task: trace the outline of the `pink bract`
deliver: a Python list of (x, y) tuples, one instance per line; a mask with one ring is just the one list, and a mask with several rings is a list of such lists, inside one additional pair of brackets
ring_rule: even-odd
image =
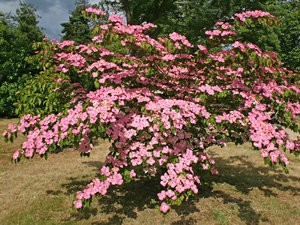
[(170, 207), (169, 206), (167, 203), (163, 202), (160, 207), (161, 212), (166, 213), (167, 213)]

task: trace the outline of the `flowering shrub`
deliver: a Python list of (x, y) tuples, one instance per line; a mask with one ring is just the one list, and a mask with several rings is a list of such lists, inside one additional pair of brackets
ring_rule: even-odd
[[(23, 157), (30, 158), (36, 155), (45, 156), (52, 151), (74, 143), (83, 157), (89, 155), (97, 138), (109, 139), (112, 143), (104, 165), (100, 170), (99, 176), (92, 181), (85, 190), (77, 192), (74, 208), (79, 209), (89, 204), (94, 195), (105, 195), (110, 185), (121, 185), (146, 174), (150, 177), (160, 176), (161, 191), (156, 195), (161, 202), (160, 211), (167, 214), (173, 204), (179, 204), (193, 194), (197, 194), (203, 172), (218, 174), (214, 160), (204, 151), (210, 146), (215, 145), (224, 146), (229, 142), (240, 144), (250, 141), (269, 165), (281, 165), (286, 172), (289, 162), (282, 152), (288, 151), (299, 155), (299, 141), (290, 140), (283, 127), (287, 127), (297, 132), (296, 115), (300, 113), (298, 75), (284, 68), (274, 52), (261, 52), (259, 47), (250, 43), (242, 43), (235, 40), (239, 27), (257, 23), (270, 24), (278, 23), (276, 19), (268, 13), (259, 11), (237, 14), (233, 24), (218, 22), (213, 31), (207, 31), (208, 38), (205, 45), (194, 46), (182, 35), (173, 32), (168, 38), (154, 39), (147, 35), (147, 30), (155, 28), (154, 24), (132, 25), (125, 25), (122, 17), (115, 15), (109, 17), (108, 23), (97, 27), (93, 30), (95, 36), (90, 44), (75, 46), (72, 41), (46, 43), (43, 51), (38, 54), (43, 67), (51, 74), (55, 72), (68, 77), (77, 76), (94, 85), (86, 87), (84, 83), (73, 85), (70, 107), (67, 112), (45, 116), (27, 114), (23, 117), (17, 127), (10, 125), (3, 135), (6, 139), (13, 139), (19, 131), (27, 135), (27, 141), (13, 154), (12, 159), (18, 161)], [(114, 53), (104, 47), (114, 43), (120, 43), (129, 54)], [(104, 12), (89, 8), (83, 14), (100, 19)]]

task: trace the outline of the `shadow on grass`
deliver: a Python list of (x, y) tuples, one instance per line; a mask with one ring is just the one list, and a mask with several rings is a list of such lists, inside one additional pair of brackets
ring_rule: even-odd
[(88, 186), (86, 185), (91, 182), (91, 175), (82, 175), (84, 176), (76, 177), (71, 177), (67, 179), (70, 182), (61, 185), (62, 187), (63, 188), (67, 190), (65, 194), (68, 195), (72, 195), (76, 194), (76, 192), (84, 189)]
[(244, 200), (241, 198), (234, 197), (222, 191), (215, 191), (214, 193), (214, 197), (217, 198), (223, 199), (223, 203), (226, 204), (236, 204), (238, 207), (238, 217), (248, 225), (258, 225), (261, 218), (261, 214), (256, 212), (252, 207), (251, 205), (251, 201)]
[(298, 195), (300, 191), (300, 187), (294, 187), (290, 185), (284, 185), (283, 182), (286, 183), (293, 181), (298, 183), (300, 182), (300, 178), (286, 174), (283, 171), (279, 166), (272, 168), (263, 165), (261, 166), (254, 165), (248, 158), (248, 156), (232, 156), (225, 160), (222, 158), (217, 156), (213, 156), (216, 162), (219, 172), (219, 176), (211, 176), (206, 178), (208, 182), (222, 183), (226, 183), (233, 186), (240, 192), (247, 195), (254, 189), (252, 188), (257, 188), (263, 192), (266, 197), (273, 196), (277, 196), (274, 190), (286, 191), (290, 191), (292, 195)]
[[(226, 160), (216, 155), (214, 158), (218, 167), (220, 175), (216, 176), (207, 175), (202, 177), (203, 182), (199, 190), (199, 194), (190, 198), (188, 202), (184, 202), (181, 206), (174, 206), (173, 208), (179, 217), (178, 221), (172, 223), (172, 225), (188, 224), (197, 224), (198, 221), (188, 216), (193, 213), (201, 213), (199, 206), (201, 203), (201, 199), (210, 198), (221, 199), (224, 204), (233, 204), (237, 206), (238, 212), (238, 216), (246, 225), (255, 225), (262, 221), (267, 221), (269, 220), (253, 209), (250, 200), (246, 200), (227, 190), (217, 190), (212, 184), (226, 184), (234, 187), (236, 191), (247, 196), (255, 187), (263, 192), (266, 197), (273, 196), (277, 196), (276, 190), (283, 191), (289, 191), (294, 195), (298, 195), (300, 188), (282, 184), (282, 182), (286, 182), (293, 181), (300, 182), (298, 177), (286, 175), (280, 169), (274, 169), (256, 165), (247, 159), (247, 156), (233, 156)], [(144, 178), (136, 182), (127, 183), (121, 186), (117, 186), (111, 187), (106, 195), (98, 200), (99, 204), (98, 209), (94, 208), (87, 208), (79, 212), (72, 213), (69, 219), (83, 220), (100, 213), (107, 215), (105, 222), (95, 222), (91, 224), (122, 224), (126, 218), (136, 219), (139, 212), (149, 209), (157, 208), (159, 205), (158, 199), (156, 198), (157, 194), (161, 189), (159, 177), (150, 179)], [(69, 182), (61, 186), (67, 190), (66, 195), (72, 195), (78, 191), (84, 189), (90, 181), (89, 175), (76, 178), (69, 178)], [(90, 165), (98, 168), (102, 165), (101, 162), (84, 162)], [(49, 194), (55, 194), (50, 191)]]
[(103, 165), (104, 167), (104, 163), (101, 161), (89, 161), (85, 162), (81, 162), (84, 164), (90, 167), (95, 167), (94, 171), (99, 172), (102, 167)]
[[(154, 198), (161, 188), (159, 181), (159, 178), (154, 178), (150, 180), (146, 178), (143, 178), (139, 180), (140, 181), (127, 183), (121, 186), (116, 186), (112, 187), (105, 197), (99, 198), (99, 205), (101, 209), (101, 213), (108, 214), (112, 214), (112, 217), (109, 218), (107, 223), (99, 223), (102, 224), (121, 224), (126, 217), (134, 219), (138, 218), (137, 217), (137, 213), (146, 209), (153, 209), (157, 207), (158, 203)], [(98, 222), (93, 224), (99, 224)]]

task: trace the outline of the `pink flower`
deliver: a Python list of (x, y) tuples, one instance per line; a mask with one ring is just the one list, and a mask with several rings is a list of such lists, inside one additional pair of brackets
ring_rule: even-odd
[(261, 156), (265, 158), (268, 157), (269, 154), (267, 150), (263, 149), (260, 151)]
[(221, 25), (222, 29), (227, 29), (231, 27), (232, 26), (228, 23), (223, 24), (222, 27)]
[(277, 139), (276, 142), (279, 146), (282, 146), (283, 144), (283, 140), (281, 139)]
[(181, 185), (177, 185), (176, 187), (176, 191), (180, 193), (181, 193), (186, 189)]
[(15, 160), (18, 159), (20, 155), (20, 151), (18, 148), (17, 152), (16, 150), (12, 157), (14, 161)]
[(78, 201), (74, 201), (73, 203), (76, 209), (78, 209), (82, 207), (82, 201), (80, 200), (76, 200)]
[(17, 131), (16, 126), (12, 124), (8, 124), (8, 129), (12, 131), (10, 132), (14, 132), (13, 133)]
[(82, 196), (83, 196), (84, 199), (89, 199), (91, 197), (90, 194), (89, 190), (87, 189), (85, 189)]
[(293, 150), (295, 146), (294, 143), (294, 142), (287, 140), (286, 145), (286, 149)]
[(130, 172), (130, 178), (136, 177), (136, 174), (134, 170), (132, 169)]
[(213, 175), (216, 174), (218, 174), (218, 170), (214, 167), (213, 166), (211, 170), (210, 170)]
[(209, 164), (202, 164), (203, 169), (206, 170), (209, 168)]
[(164, 190), (159, 193), (157, 195), (159, 199), (159, 200), (163, 201), (166, 197), (166, 192)]
[(72, 129), (72, 134), (79, 134), (80, 133), (80, 129), (76, 128), (78, 129)]
[(79, 191), (78, 191), (76, 195), (78, 200), (81, 200), (83, 197), (83, 193)]
[(175, 32), (174, 32), (170, 34), (169, 35), (170, 39), (174, 41), (181, 40), (181, 38), (182, 36)]
[(66, 68), (62, 68), (62, 72), (65, 73), (69, 72), (68, 71), (68, 69)]
[(282, 154), (281, 153), (280, 160), (281, 162), (285, 163), (286, 167), (289, 163), (289, 162), (287, 158)]
[(200, 50), (206, 54), (208, 53), (208, 51), (206, 47), (202, 45), (198, 45), (198, 47)]
[(146, 161), (149, 165), (153, 165), (155, 162), (155, 160), (151, 157)]
[(271, 152), (270, 155), (271, 162), (276, 163), (277, 161), (278, 156), (275, 152)]
[[(215, 22), (217, 23), (213, 26), (217, 26), (222, 25), (225, 23), (223, 22)], [(225, 28), (224, 27), (224, 29), (225, 29)]]
[(163, 55), (162, 60), (168, 61), (171, 61), (175, 59), (176, 57), (176, 55), (168, 54), (164, 56)]
[(106, 15), (106, 13), (105, 12), (98, 9), (97, 9), (90, 7), (88, 8), (84, 11), (94, 13), (98, 15)]
[(124, 24), (124, 20), (121, 16), (117, 15), (110, 15), (109, 18), (110, 21), (113, 22), (117, 23)]
[(4, 130), (3, 134), (1, 135), (4, 137), (8, 134), (7, 130)]
[(275, 147), (273, 143), (272, 142), (268, 144), (267, 149), (270, 151), (274, 150)]
[(110, 176), (111, 172), (110, 174), (110, 170), (109, 167), (105, 166), (103, 166), (100, 171), (100, 174), (103, 175), (108, 176), (106, 177)]
[(111, 178), (111, 184), (114, 185), (119, 185), (123, 184), (123, 179), (121, 174), (117, 173), (115, 173)]
[(192, 184), (191, 189), (196, 195), (198, 193), (198, 189), (196, 185), (193, 185)]
[(174, 196), (175, 195), (174, 190), (173, 192), (170, 188), (166, 193), (166, 195), (170, 198)]
[(169, 205), (164, 202), (163, 202), (160, 207), (161, 212), (166, 213), (169, 209), (170, 208)]
[(33, 156), (34, 150), (32, 149), (27, 149), (25, 152), (25, 156), (29, 158), (31, 158)]

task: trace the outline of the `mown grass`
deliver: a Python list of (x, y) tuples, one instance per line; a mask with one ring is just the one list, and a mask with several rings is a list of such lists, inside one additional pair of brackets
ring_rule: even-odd
[[(147, 180), (141, 180), (110, 189), (108, 195), (99, 199), (94, 199), (92, 206), (79, 212), (75, 212), (71, 210), (73, 198), (75, 193), (85, 187), (96, 174), (103, 161), (109, 146), (108, 142), (100, 142), (93, 151), (90, 158), (80, 158), (78, 152), (73, 149), (67, 149), (61, 153), (50, 155), (48, 160), (37, 158), (30, 160), (24, 160), (17, 164), (11, 164), (8, 159), (12, 153), (25, 138), (21, 137), (15, 144), (9, 144), (0, 139), (0, 224), (39, 224), (43, 225), (52, 224), (149, 224), (170, 224), (174, 225), (199, 224), (218, 224), (222, 225), (231, 224), (245, 224), (249, 225), (262, 224), (299, 224), (300, 218), (300, 159), (290, 155), (290, 174), (284, 174), (280, 168), (269, 168), (264, 165), (259, 153), (251, 149), (249, 144), (237, 147), (232, 145), (222, 149), (213, 147), (209, 151), (215, 160), (219, 171), (219, 176), (204, 176), (200, 193), (178, 207), (174, 207), (170, 214), (163, 218), (158, 212), (158, 203), (155, 197), (160, 188), (159, 179)], [(0, 133), (4, 130), (9, 122), (17, 123), (17, 120), (0, 119)]]

